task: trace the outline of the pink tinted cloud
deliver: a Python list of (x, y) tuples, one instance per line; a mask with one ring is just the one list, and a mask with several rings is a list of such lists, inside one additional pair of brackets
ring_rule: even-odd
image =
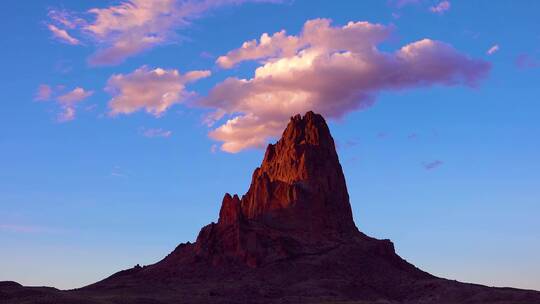
[(142, 128), (141, 130), (141, 134), (145, 137), (151, 138), (160, 137), (167, 138), (171, 136), (172, 135), (172, 131), (159, 128), (152, 128), (146, 129), (148, 128)]
[(187, 27), (195, 20), (202, 17), (208, 11), (229, 5), (238, 5), (248, 2), (281, 2), (277, 0), (208, 0), (204, 1), (196, 0), (128, 0), (103, 8), (96, 7), (88, 10), (84, 18), (76, 17), (76, 14), (63, 11), (51, 10), (49, 14), (50, 25), (54, 27), (56, 34), (68, 43), (74, 44), (78, 40), (68, 35), (66, 29), (73, 29), (97, 47), (97, 51), (89, 58), (89, 63), (93, 65), (112, 65), (120, 63), (128, 58), (151, 48), (178, 40), (177, 30)]
[(66, 30), (58, 28), (57, 26), (50, 24), (49, 23), (48, 28), (51, 32), (55, 38), (65, 43), (73, 45), (77, 45), (81, 43), (79, 40), (71, 36)]
[(449, 1), (441, 1), (436, 5), (429, 8), (432, 13), (441, 14), (443, 14), (450, 9), (451, 5)]
[(263, 147), (268, 139), (278, 135), (291, 115), (311, 110), (321, 113), (331, 119), (337, 119), (352, 111), (372, 106), (378, 92), (386, 90), (398, 90), (436, 85), (462, 85), (474, 86), (490, 71), (489, 63), (473, 59), (457, 51), (451, 46), (443, 42), (425, 39), (410, 43), (393, 52), (378, 51), (378, 45), (389, 38), (394, 28), (366, 22), (351, 22), (341, 27), (333, 27), (327, 19), (307, 20), (300, 35), (287, 35), (284, 30), (271, 35), (264, 33), (259, 40), (246, 41), (240, 48), (231, 51), (217, 59), (217, 64), (224, 68), (230, 68), (244, 61), (257, 61), (261, 64), (256, 68), (254, 77), (249, 79), (229, 78), (218, 84), (200, 101), (200, 105), (216, 110), (206, 118), (210, 126), (225, 116), (229, 118), (226, 122), (210, 131), (210, 137), (223, 143), (221, 149), (228, 152), (237, 152), (247, 148)]
[(76, 110), (78, 103), (79, 103), (92, 95), (94, 91), (88, 91), (83, 88), (78, 87), (68, 92), (64, 92), (64, 86), (61, 85), (57, 86), (53, 89), (51, 86), (42, 84), (38, 88), (36, 95), (34, 99), (38, 101), (45, 101), (54, 100), (61, 107), (61, 112), (57, 116), (57, 122), (66, 122), (75, 119), (76, 114)]
[(44, 84), (40, 84), (42, 85), (39, 85), (38, 89), (35, 95), (34, 100), (39, 101), (47, 101), (51, 99), (53, 92), (52, 88), (48, 85)]
[(486, 54), (491, 55), (492, 55), (499, 51), (500, 48), (498, 44), (496, 44), (494, 45), (487, 50)]
[(114, 116), (120, 114), (130, 114), (140, 110), (144, 110), (149, 113), (157, 117), (161, 115), (174, 104), (182, 102), (189, 97), (195, 94), (185, 89), (185, 84), (210, 76), (210, 71), (192, 71), (182, 74), (177, 70), (173, 69), (167, 70), (159, 68), (151, 69), (146, 66), (142, 66), (129, 74), (118, 74), (112, 75), (109, 79), (105, 90), (114, 96), (109, 103), (109, 114)]
[(421, 2), (423, 0), (397, 0), (393, 2), (394, 6), (401, 8), (401, 7), (413, 4), (417, 4)]
[(93, 91), (87, 91), (81, 87), (77, 87), (71, 91), (57, 97), (58, 102), (62, 108), (62, 112), (58, 116), (58, 122), (66, 122), (75, 119), (76, 111), (76, 104), (89, 97), (93, 94)]

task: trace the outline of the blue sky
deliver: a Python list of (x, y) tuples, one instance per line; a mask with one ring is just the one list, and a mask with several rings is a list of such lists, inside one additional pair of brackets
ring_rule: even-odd
[[(244, 42), (281, 31), (298, 38), (306, 21), (318, 18), (331, 18), (330, 26), (339, 34), (349, 21), (383, 25), (390, 32), (376, 47), (389, 58), (402, 47), (425, 38), (453, 46), (450, 51), (436, 42), (429, 54), (408, 65), (377, 65), (372, 72), (344, 78), (343, 90), (358, 93), (356, 84), (389, 67), (415, 80), (377, 83), (368, 90), (371, 106), (355, 110), (363, 95), (334, 100), (310, 98), (306, 102), (327, 115), (345, 173), (356, 223), (367, 235), (394, 240), (398, 254), (422, 269), (447, 278), (490, 285), (540, 289), (540, 190), (539, 133), (540, 26), (536, 15), (540, 7), (538, 1), (522, 1), (518, 6), (507, 1), (450, 1), (447, 8), (438, 1), (288, 1), (281, 3), (243, 3), (233, 6), (224, 1), (195, 2), (201, 11), (187, 14), (181, 6), (166, 24), (151, 24), (151, 36), (137, 28), (120, 29), (101, 36), (88, 30), (97, 17), (89, 9), (117, 7), (122, 1), (9, 1), (0, 13), (3, 35), (0, 51), (3, 66), (0, 153), (0, 280), (14, 280), (26, 285), (47, 285), (62, 288), (80, 287), (137, 264), (151, 264), (161, 259), (181, 242), (193, 241), (203, 225), (216, 220), (224, 192), (243, 194), (247, 190), (253, 169), (260, 163), (264, 151), (256, 147), (274, 138), (288, 112), (275, 113), (257, 99), (251, 113), (246, 112), (248, 102), (235, 95), (217, 95), (224, 105), (207, 97), (228, 77), (248, 79), (253, 86), (243, 90), (258, 90), (255, 67), (281, 75), (271, 64), (290, 59), (283, 51), (251, 60), (243, 59), (229, 69), (215, 61), (222, 55), (232, 59)], [(149, 84), (156, 77), (156, 96), (162, 96), (163, 83), (179, 94), (165, 110), (151, 112), (130, 103), (140, 97), (132, 94), (115, 115), (110, 101), (123, 95), (108, 89), (112, 75), (122, 75), (115, 89)], [(96, 62), (91, 59), (125, 37), (125, 33), (144, 36), (161, 40), (117, 60)], [(211, 133), (227, 123), (228, 118), (258, 116), (257, 125), (230, 133)], [(453, 59), (440, 80), (413, 70), (416, 65)], [(183, 81), (188, 71), (210, 71), (191, 82)], [(55, 36), (49, 25), (68, 32), (72, 40)], [(343, 50), (363, 57), (350, 39)], [(53, 20), (53, 12), (63, 12), (70, 25)], [(230, 137), (253, 140), (255, 144), (241, 147)], [(49, 87), (51, 96), (37, 96), (40, 85)], [(310, 96), (334, 96), (311, 87)], [(328, 55), (330, 45), (323, 40), (317, 49)], [(332, 68), (324, 81), (343, 76)], [(232, 151), (220, 151), (222, 142), (231, 142)], [(324, 73), (314, 73), (309, 80), (320, 80)], [(462, 79), (476, 74), (474, 84)], [(302, 57), (298, 48), (290, 57)], [(157, 102), (142, 96), (140, 102)]]

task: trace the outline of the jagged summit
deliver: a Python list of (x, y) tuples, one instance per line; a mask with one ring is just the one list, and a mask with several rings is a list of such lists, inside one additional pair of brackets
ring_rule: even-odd
[[(308, 112), (302, 117), (298, 115), (292, 117), (281, 138), (276, 144), (270, 144), (267, 149), (261, 166), (254, 170), (250, 187), (244, 196), (225, 194), (217, 222), (202, 228), (195, 245), (195, 252), (199, 259), (208, 261), (214, 265), (221, 265), (229, 263), (242, 263), (252, 267), (256, 267), (295, 256), (335, 246), (336, 242), (343, 242), (353, 235), (360, 235), (353, 221), (345, 180), (330, 131), (323, 117), (312, 112)], [(392, 247), (389, 242), (380, 245)]]
[(249, 191), (240, 199), (236, 196), (225, 195), (218, 223), (232, 224), (240, 220), (257, 220), (275, 228), (283, 228), (301, 230), (310, 235), (340, 235), (356, 231), (352, 216), (345, 180), (332, 137), (323, 117), (310, 111), (303, 118), (299, 115), (292, 117), (281, 138), (277, 143), (268, 145), (262, 164), (254, 171)]

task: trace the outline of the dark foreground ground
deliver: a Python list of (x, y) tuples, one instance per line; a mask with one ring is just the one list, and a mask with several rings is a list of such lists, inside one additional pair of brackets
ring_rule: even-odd
[(540, 292), (505, 288), (493, 288), (472, 284), (468, 284), (437, 278), (416, 268), (393, 253), (390, 242), (371, 239), (360, 235), (357, 242), (335, 245), (289, 259), (254, 268), (239, 265), (235, 266), (216, 267), (202, 263), (176, 269), (169, 266), (191, 258), (189, 245), (181, 246), (160, 263), (145, 267), (136, 267), (116, 274), (100, 282), (78, 290), (64, 291), (43, 287), (25, 287), (13, 282), (0, 282), (0, 303), (5, 304), (144, 304), (217, 303), (340, 303), (344, 304), (391, 303), (476, 304), (540, 304)]

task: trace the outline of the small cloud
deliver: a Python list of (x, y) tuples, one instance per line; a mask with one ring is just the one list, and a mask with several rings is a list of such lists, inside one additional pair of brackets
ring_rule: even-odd
[(67, 93), (57, 97), (57, 101), (61, 106), (63, 110), (58, 116), (58, 122), (64, 122), (74, 120), (76, 112), (75, 108), (77, 103), (87, 98), (93, 94), (93, 91), (87, 91), (80, 87), (78, 87)]
[(97, 108), (97, 104), (92, 104), (90, 105), (89, 105), (85, 107), (84, 108), (85, 111), (90, 112), (94, 111)]
[(75, 117), (77, 104), (87, 98), (93, 95), (93, 91), (88, 91), (81, 87), (77, 87), (71, 91), (64, 93), (62, 93), (66, 87), (62, 85), (57, 85), (54, 89), (48, 85), (39, 85), (36, 95), (34, 99), (40, 101), (46, 101), (54, 99), (59, 106), (61, 107), (62, 111), (58, 115), (57, 120), (60, 122), (65, 122), (73, 120)]
[(77, 17), (65, 10), (58, 10), (52, 9), (48, 11), (48, 16), (51, 22), (58, 25), (58, 26), (62, 26), (64, 28), (72, 29), (76, 28), (76, 27), (84, 24), (86, 22), (82, 19)]
[(130, 114), (138, 111), (143, 110), (157, 117), (161, 116), (165, 112), (174, 104), (182, 102), (195, 94), (184, 89), (187, 84), (209, 76), (212, 72), (205, 70), (190, 71), (184, 74), (175, 69), (166, 70), (161, 68), (151, 69), (146, 66), (143, 66), (128, 74), (116, 74), (111, 76), (107, 83), (106, 91), (114, 96), (109, 103), (109, 115), (114, 116), (121, 114)]
[(58, 101), (62, 103), (69, 104), (73, 103), (78, 102), (92, 95), (94, 91), (87, 91), (81, 87), (77, 87), (71, 91), (58, 97)]
[(412, 133), (408, 135), (407, 138), (411, 140), (416, 139), (418, 137), (417, 133)]
[(166, 130), (164, 130), (160, 128), (149, 128), (151, 129), (142, 128), (141, 131), (141, 135), (148, 138), (162, 137), (167, 138), (171, 136), (172, 135), (172, 131)]
[(46, 101), (50, 100), (53, 93), (53, 92), (52, 88), (48, 85), (44, 84), (39, 85), (39, 86), (34, 98), (35, 101)]
[(499, 46), (500, 45), (496, 44), (494, 45), (490, 48), (488, 49), (486, 53), (489, 55), (493, 55), (495, 53), (499, 51)]
[(79, 40), (71, 36), (66, 30), (58, 28), (57, 26), (50, 24), (49, 23), (48, 28), (56, 39), (62, 42), (72, 45), (76, 45), (81, 44)]
[(67, 60), (59, 60), (55, 65), (54, 70), (62, 74), (66, 74), (72, 71), (73, 69), (73, 65), (72, 67), (71, 61)]
[(210, 53), (211, 52), (204, 51), (200, 53), (200, 57), (207, 59), (215, 59), (216, 56)]
[(250, 2), (261, 3), (259, 2), (279, 3), (281, 0), (210, 0), (206, 1), (194, 0), (123, 0), (104, 7), (92, 7), (84, 13), (71, 12), (53, 9), (49, 11), (47, 24), (50, 30), (58, 40), (72, 45), (80, 44), (80, 41), (69, 34), (68, 30), (75, 33), (97, 49), (89, 59), (89, 63), (93, 65), (112, 65), (121, 63), (127, 58), (141, 53), (154, 47), (170, 43), (179, 39), (178, 30), (189, 27), (194, 20), (204, 17), (209, 12), (225, 6), (232, 6)]
[(443, 163), (443, 162), (439, 160), (434, 160), (436, 161), (428, 162), (423, 163), (423, 165), (424, 169), (428, 170), (432, 170), (436, 169), (442, 165)]
[(110, 174), (110, 176), (115, 177), (124, 178), (128, 177), (128, 175), (122, 171), (120, 167), (118, 166), (114, 166)]
[(443, 1), (441, 2), (435, 6), (431, 6), (429, 9), (432, 13), (441, 14), (443, 14), (450, 9), (451, 5), (449, 1)]
[(419, 4), (422, 0), (396, 0), (391, 2), (392, 5), (399, 8), (409, 5)]
[(388, 137), (388, 133), (384, 132), (380, 132), (376, 134), (377, 138), (384, 139)]
[(522, 69), (535, 68), (540, 67), (540, 60), (537, 59), (527, 54), (519, 54), (515, 61), (515, 65), (519, 68)]
[(218, 150), (218, 145), (214, 144), (213, 144), (210, 149), (211, 153), (213, 153), (213, 154), (217, 152)]

